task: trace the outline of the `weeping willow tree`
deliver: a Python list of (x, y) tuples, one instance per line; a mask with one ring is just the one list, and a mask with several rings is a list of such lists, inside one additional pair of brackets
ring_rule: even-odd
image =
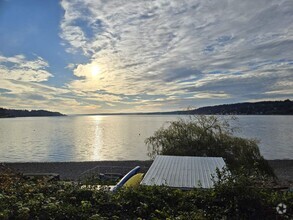
[(194, 115), (186, 119), (179, 119), (176, 121), (170, 122), (168, 127), (162, 127), (154, 133), (154, 135), (146, 139), (145, 142), (148, 147), (148, 154), (152, 159), (158, 154), (165, 155), (194, 156), (223, 157), (226, 162), (229, 169), (236, 172), (240, 170), (244, 170), (249, 173), (257, 172), (266, 175), (275, 176), (271, 167), (261, 154), (256, 140), (237, 137), (232, 135), (234, 130), (231, 126), (230, 121), (216, 116)]

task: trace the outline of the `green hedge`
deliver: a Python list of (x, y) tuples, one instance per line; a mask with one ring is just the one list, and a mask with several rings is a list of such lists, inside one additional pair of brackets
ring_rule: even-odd
[[(81, 189), (80, 185), (64, 182), (27, 181), (18, 176), (3, 175), (0, 180), (0, 219), (290, 219), (292, 210), (293, 198), (292, 192), (275, 191), (264, 187), (265, 183), (255, 182), (253, 177), (241, 176), (230, 176), (225, 173), (220, 175), (220, 180), (215, 183), (215, 188), (211, 189), (197, 189), (189, 191), (183, 191), (166, 187), (152, 187), (140, 186), (139, 188), (123, 189), (115, 193), (111, 193), (104, 190), (94, 191), (86, 189)], [(287, 205), (286, 213), (281, 215), (276, 212), (276, 207), (279, 203), (283, 203)]]

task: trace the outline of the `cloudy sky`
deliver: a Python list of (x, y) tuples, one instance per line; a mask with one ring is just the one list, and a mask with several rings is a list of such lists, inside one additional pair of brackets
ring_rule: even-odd
[(35, 0), (0, 0), (0, 106), (19, 109), (45, 109), (67, 113), (136, 112), (165, 111), (228, 103), (251, 101), (293, 99), (293, 0), (185, 0), (66, 0), (62, 1), (52, 0), (43, 1)]

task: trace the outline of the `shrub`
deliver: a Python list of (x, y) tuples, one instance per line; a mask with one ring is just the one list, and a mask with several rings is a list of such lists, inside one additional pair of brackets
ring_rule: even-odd
[(256, 141), (233, 136), (233, 130), (230, 125), (229, 121), (215, 116), (196, 115), (190, 117), (187, 120), (181, 119), (171, 122), (167, 128), (163, 127), (156, 131), (153, 136), (147, 138), (145, 142), (148, 146), (149, 156), (153, 158), (156, 154), (168, 155), (195, 156), (223, 157), (231, 171), (237, 171), (244, 167), (247, 173), (251, 174), (256, 170), (264, 175), (274, 176), (273, 171), (266, 160), (261, 155)]
[[(162, 186), (140, 186), (137, 188), (123, 188), (115, 193), (111, 193), (104, 190), (92, 190), (85, 188), (81, 188), (81, 184), (61, 181), (55, 182), (47, 182), (44, 180), (26, 180), (10, 171), (0, 173), (0, 219), (96, 219), (292, 219), (292, 215), (293, 193), (289, 191), (276, 191), (270, 188), (265, 178), (261, 180), (259, 172), (254, 170), (254, 175), (248, 175), (239, 167), (239, 172), (217, 171), (217, 175), (214, 182), (214, 188), (210, 189), (195, 189), (188, 191), (184, 191)], [(287, 209), (285, 213), (281, 214), (277, 213), (276, 208), (279, 203), (287, 204)]]
[[(0, 186), (0, 219), (290, 219), (292, 211), (293, 197), (293, 192), (277, 192), (265, 187), (257, 181), (244, 175), (235, 175), (225, 172), (219, 172), (217, 180), (213, 189), (196, 189), (189, 191), (184, 191), (161, 186), (141, 186), (137, 188), (128, 188), (119, 190), (115, 193), (111, 193), (101, 190), (95, 190), (81, 189), (80, 185), (63, 182), (55, 182), (49, 183), (41, 180), (37, 181), (30, 181), (19, 178), (13, 178), (3, 177), (8, 181), (1, 181)], [(276, 207), (279, 203), (283, 203), (287, 205), (287, 212), (281, 215), (276, 212)], [(3, 187), (2, 183), (11, 181), (10, 184)]]

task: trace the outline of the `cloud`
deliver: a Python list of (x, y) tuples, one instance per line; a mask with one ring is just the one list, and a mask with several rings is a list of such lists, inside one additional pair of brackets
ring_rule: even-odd
[(48, 77), (53, 77), (53, 75), (46, 70), (49, 66), (49, 65), (45, 60), (40, 57), (35, 57), (37, 58), (33, 60), (29, 60), (23, 55), (16, 55), (12, 57), (8, 57), (2, 56), (0, 54), (0, 79), (11, 79), (23, 81), (37, 82), (46, 81), (50, 78)]
[(286, 0), (231, 1), (227, 0), (219, 1), (189, 0), (182, 1), (170, 0), (147, 1), (133, 0), (62, 0), (60, 4), (65, 13), (60, 23), (60, 37), (67, 52), (79, 56), (85, 56), (87, 60), (80, 63), (70, 62), (65, 68), (76, 77), (57, 88), (51, 85), (49, 79), (54, 76), (49, 71), (49, 63), (37, 55), (32, 59), (19, 55), (8, 57), (0, 56), (0, 89), (1, 97), (0, 104), (9, 106), (14, 99), (22, 106), (29, 106), (23, 99), (39, 106), (49, 106), (69, 112), (73, 111), (81, 113), (85, 111), (91, 113), (104, 111), (143, 111), (179, 109), (194, 104), (198, 106), (242, 101), (293, 98), (293, 58), (292, 54), (293, 42), (293, 1)]
[[(0, 56), (0, 92), (1, 96), (0, 103), (0, 107), (28, 109), (46, 109), (56, 111), (61, 111), (66, 113), (86, 111), (91, 108), (75, 100), (78, 98), (74, 96), (71, 91), (65, 88), (59, 88), (43, 84), (53, 75), (47, 71), (50, 64), (40, 57), (36, 56), (36, 58), (31, 60), (27, 59), (24, 55), (16, 55), (11, 57)], [(92, 110), (93, 106), (91, 106)]]
[(0, 96), (1, 94), (0, 105), (2, 107), (10, 108), (31, 109), (45, 109), (55, 111), (60, 111), (64, 113), (70, 114), (75, 113), (85, 113), (83, 112), (94, 113), (100, 110), (101, 105), (87, 102), (85, 96), (85, 99), (80, 98), (78, 94), (74, 95), (71, 91), (63, 88), (57, 88), (52, 86), (48, 86), (43, 84), (39, 82), (30, 82), (14, 80), (4, 79), (0, 79)]
[[(211, 98), (228, 100), (249, 98), (256, 96), (267, 98), (271, 91), (292, 97), (290, 93), (282, 93), (287, 85), (281, 83), (289, 80), (292, 73), (292, 51), (288, 48), (293, 48), (292, 30), (293, 16), (291, 12), (293, 8), (292, 1), (219, 1), (96, 1), (92, 0), (82, 1), (77, 0), (71, 1), (64, 0), (61, 4), (65, 11), (64, 17), (61, 23), (61, 38), (69, 45), (68, 50), (72, 52), (80, 51), (89, 58), (89, 62), (77, 65), (73, 71), (80, 79), (68, 83), (67, 87), (76, 92), (80, 90), (91, 92), (101, 89), (113, 94), (138, 95), (144, 94), (174, 96), (192, 102), (191, 97), (202, 100)], [(94, 80), (90, 75), (90, 68), (98, 63), (104, 71)], [(169, 105), (173, 104), (169, 99)]]

